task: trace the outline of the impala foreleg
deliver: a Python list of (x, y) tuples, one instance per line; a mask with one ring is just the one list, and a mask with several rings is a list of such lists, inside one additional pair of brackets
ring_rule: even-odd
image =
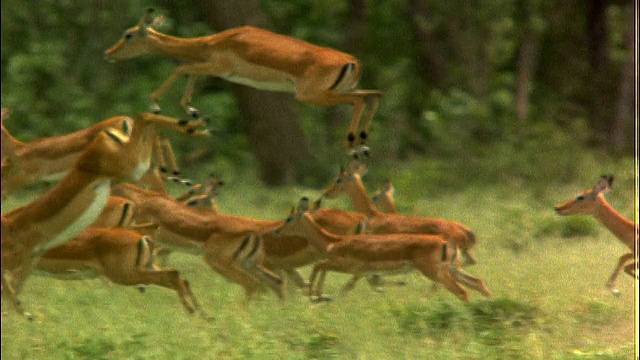
[(616, 267), (614, 271), (610, 277), (606, 285), (609, 290), (617, 297), (620, 295), (620, 291), (616, 288), (615, 283), (620, 272), (624, 268), (625, 272), (634, 277), (635, 277), (635, 262), (631, 264), (626, 265), (628, 261), (632, 260), (634, 258), (634, 254), (632, 252), (628, 252), (621, 256)]

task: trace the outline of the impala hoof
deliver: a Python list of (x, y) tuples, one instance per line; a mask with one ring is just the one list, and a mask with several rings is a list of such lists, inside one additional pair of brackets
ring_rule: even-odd
[(317, 296), (311, 299), (311, 302), (317, 304), (324, 302), (328, 302), (333, 301), (333, 298), (329, 296), (321, 295), (323, 296)]
[(350, 153), (351, 157), (352, 157), (356, 160), (358, 160), (362, 158), (369, 158), (370, 156), (370, 148), (366, 146), (361, 146), (360, 148), (351, 150)]
[(150, 112), (152, 112), (154, 114), (160, 114), (161, 110), (161, 109), (158, 104), (152, 104), (150, 107)]
[(187, 114), (194, 119), (198, 119), (200, 117), (199, 112), (196, 108), (189, 106), (186, 109)]

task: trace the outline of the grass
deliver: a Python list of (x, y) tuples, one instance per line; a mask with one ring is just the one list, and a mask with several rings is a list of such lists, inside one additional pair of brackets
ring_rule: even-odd
[[(416, 196), (412, 199), (406, 187), (396, 186), (397, 202), (403, 212), (459, 220), (475, 230), (480, 241), (475, 250), (480, 263), (466, 270), (483, 279), (495, 296), (488, 300), (473, 292), (471, 304), (463, 304), (447, 291), (430, 292), (430, 282), (416, 273), (404, 276), (407, 286), (386, 288), (382, 293), (373, 292), (363, 281), (353, 292), (330, 303), (315, 305), (293, 291), (284, 305), (268, 293), (246, 307), (242, 307), (243, 292), (239, 286), (228, 282), (208, 268), (201, 259), (187, 254), (175, 254), (170, 261), (189, 280), (205, 314), (189, 316), (182, 309), (176, 294), (166, 289), (151, 287), (142, 295), (135, 288), (112, 285), (99, 280), (67, 282), (43, 277), (30, 277), (21, 296), (25, 307), (36, 315), (33, 323), (13, 313), (7, 303), (3, 305), (2, 330), (2, 359), (406, 359), (630, 359), (634, 357), (634, 297), (636, 281), (623, 274), (619, 277), (620, 299), (612, 296), (604, 286), (618, 258), (626, 250), (622, 244), (591, 218), (560, 218), (552, 212), (553, 205), (570, 197), (585, 187), (585, 183), (564, 185), (545, 192), (503, 186), (473, 187), (428, 197)], [(267, 219), (282, 218), (301, 195), (318, 196), (320, 191), (300, 188), (275, 190), (229, 183), (219, 201), (220, 211)], [(628, 218), (633, 215), (633, 188), (619, 186), (606, 197)], [(327, 279), (326, 292), (334, 295), (350, 276), (332, 273)], [(26, 201), (33, 194), (25, 193), (2, 204), (4, 212)], [(346, 202), (338, 201), (326, 204), (345, 208)]]

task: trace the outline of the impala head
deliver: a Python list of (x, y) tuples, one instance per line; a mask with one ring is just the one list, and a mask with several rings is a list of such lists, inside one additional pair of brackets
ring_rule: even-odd
[(164, 19), (164, 17), (160, 16), (154, 19), (153, 14), (155, 10), (150, 7), (137, 25), (127, 30), (126, 30), (122, 38), (114, 45), (105, 52), (105, 58), (111, 62), (132, 58), (151, 53), (153, 50), (150, 41), (148, 40), (149, 30), (150, 29), (158, 27)]
[(334, 183), (327, 188), (323, 193), (323, 198), (334, 199), (347, 194), (351, 186), (356, 186), (360, 181), (360, 177), (366, 173), (366, 166), (354, 160), (350, 165), (348, 169), (341, 167), (340, 171)]
[(603, 194), (611, 188), (614, 176), (608, 175), (606, 176), (602, 176), (594, 187), (580, 193), (574, 198), (555, 206), (556, 213), (560, 215), (592, 215), (604, 199), (604, 195)]
[(224, 182), (214, 177), (211, 177), (198, 187), (193, 189), (189, 191), (190, 197), (186, 198), (186, 205), (190, 207), (201, 208), (216, 209), (215, 198), (219, 195), (221, 187), (224, 185)]
[(281, 226), (274, 230), (273, 234), (279, 236), (295, 236), (304, 233), (304, 221), (302, 221), (305, 217), (310, 206), (308, 197), (302, 197), (299, 202), (297, 208), (292, 208), (289, 215)]
[(377, 203), (380, 202), (385, 201), (385, 199), (391, 199), (393, 196), (394, 189), (393, 184), (389, 181), (391, 180), (386, 180), (384, 184), (380, 186), (380, 187), (372, 196), (372, 200)]

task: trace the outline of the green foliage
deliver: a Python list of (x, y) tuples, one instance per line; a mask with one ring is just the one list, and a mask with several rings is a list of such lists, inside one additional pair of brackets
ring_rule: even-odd
[[(591, 86), (584, 28), (564, 19), (586, 14), (584, 5), (539, 2), (482, 1), (477, 4), (459, 1), (427, 3), (416, 12), (415, 2), (397, 0), (357, 3), (334, 1), (261, 1), (264, 11), (278, 32), (352, 53), (363, 62), (361, 88), (381, 89), (385, 92), (371, 130), (370, 145), (379, 163), (393, 165), (399, 160), (418, 156), (446, 162), (456, 161), (458, 178), (473, 173), (476, 180), (487, 182), (499, 176), (526, 178), (563, 177), (563, 181), (576, 175), (577, 151), (566, 151), (589, 144), (594, 130), (588, 112)], [(120, 38), (123, 30), (134, 25), (147, 7), (156, 7), (168, 18), (161, 31), (187, 37), (215, 33), (196, 1), (185, 7), (171, 2), (42, 2), (2, 1), (2, 107), (12, 107), (12, 116), (6, 126), (22, 141), (77, 130), (114, 115), (131, 114), (148, 109), (148, 94), (166, 78), (175, 65), (172, 61), (152, 56), (113, 64), (102, 60), (102, 53)], [(193, 104), (212, 120), (221, 133), (209, 143), (194, 144), (186, 139), (175, 139), (179, 159), (193, 151), (207, 149), (193, 166), (212, 167), (215, 163), (231, 164), (231, 172), (244, 171), (254, 167), (237, 103), (222, 81), (201, 80)], [(315, 156), (300, 166), (298, 182), (318, 186), (324, 182), (342, 154), (341, 143), (350, 108), (316, 109), (300, 105), (298, 109)], [(542, 38), (538, 68), (530, 86), (529, 116), (520, 130), (515, 123), (515, 91), (518, 81), (517, 56), (527, 31)], [(607, 10), (612, 58), (617, 67), (623, 60), (626, 13), (620, 5), (611, 5)], [(185, 81), (181, 78), (160, 102), (165, 114), (183, 116), (178, 104)], [(445, 64), (436, 82), (427, 64), (439, 57)], [(422, 44), (420, 34), (428, 36), (429, 44)], [(344, 118), (344, 122), (336, 124), (335, 118)], [(332, 125), (324, 125), (329, 117)]]

